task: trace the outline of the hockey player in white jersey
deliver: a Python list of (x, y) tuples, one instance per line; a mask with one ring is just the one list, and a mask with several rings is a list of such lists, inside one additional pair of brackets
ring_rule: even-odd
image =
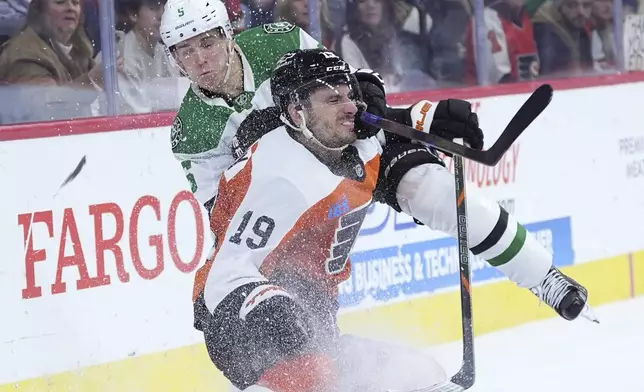
[[(354, 120), (359, 107), (364, 105), (358, 83), (346, 64), (333, 52), (322, 49), (290, 51), (280, 59), (271, 79), (271, 91), (283, 125), (261, 137), (249, 150), (223, 173), (210, 224), (218, 244), (208, 261), (196, 274), (193, 296), (196, 327), (202, 331), (211, 360), (238, 389), (257, 392), (315, 392), (409, 390), (445, 381), (445, 372), (432, 358), (418, 352), (341, 334), (337, 326), (338, 284), (349, 277), (351, 269), (350, 253), (370, 203), (381, 202), (410, 215), (432, 228), (456, 235), (454, 179), (438, 157), (421, 145), (400, 141), (382, 145), (376, 137), (357, 139)], [(552, 266), (552, 257), (523, 227), (495, 203), (488, 203), (473, 191), (468, 200), (471, 250), (490, 261), (520, 287), (530, 289), (566, 319), (576, 319), (587, 303), (587, 290)], [(431, 109), (425, 114), (431, 120)]]

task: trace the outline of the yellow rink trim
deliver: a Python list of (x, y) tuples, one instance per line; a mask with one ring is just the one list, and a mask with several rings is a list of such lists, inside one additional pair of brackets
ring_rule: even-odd
[[(136, 392), (151, 391), (194, 392), (228, 391), (228, 381), (214, 368), (203, 345), (197, 345), (171, 350), (165, 352), (137, 357), (107, 364), (89, 367), (78, 370), (6, 385), (0, 386), (0, 391), (4, 392), (15, 391), (25, 392), (29, 391), (38, 392)], [(56, 353), (50, 353), (50, 357), (54, 360)]]
[[(113, 391), (131, 392), (192, 391), (228, 391), (228, 383), (211, 363), (203, 345), (196, 345), (128, 359), (116, 362), (0, 386), (0, 391), (102, 392)], [(425, 345), (460, 340), (461, 332), (459, 291), (455, 291), (379, 307), (370, 310), (344, 314), (340, 318), (340, 325), (343, 332), (370, 337)], [(556, 316), (554, 312), (544, 304), (538, 305), (538, 300), (530, 293), (507, 281), (478, 285), (473, 288), (474, 331), (477, 336), (502, 329), (513, 327), (528, 322)], [(571, 277), (578, 280), (588, 288), (590, 295), (590, 303), (595, 306), (621, 300), (644, 293), (644, 251), (636, 253), (563, 268)]]
[[(340, 326), (344, 332), (357, 333), (371, 337), (428, 345), (461, 339), (460, 307), (460, 295), (459, 290), (439, 295), (416, 299), (409, 302), (389, 305), (352, 314), (343, 315), (340, 321)], [(472, 295), (474, 326), (476, 336), (502, 329), (509, 328), (528, 322), (557, 316), (555, 312), (545, 304), (540, 304), (537, 298), (527, 290), (518, 288), (513, 282), (505, 281), (474, 286)], [(629, 263), (629, 256), (627, 255), (561, 268), (565, 272), (589, 289), (589, 302), (595, 306), (629, 298), (631, 293)], [(636, 283), (637, 293), (644, 293), (644, 251), (634, 258), (636, 274), (640, 270), (641, 282)]]
[(633, 262), (633, 272), (634, 290), (634, 294), (637, 295), (644, 293), (644, 251), (640, 251), (633, 254), (632, 258)]

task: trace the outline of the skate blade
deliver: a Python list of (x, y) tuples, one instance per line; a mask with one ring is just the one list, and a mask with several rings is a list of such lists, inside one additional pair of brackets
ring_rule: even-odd
[(387, 392), (461, 392), (467, 390), (459, 385), (449, 381), (445, 381), (438, 384), (433, 385), (429, 387), (405, 391), (391, 390), (387, 390)]
[(591, 307), (587, 304), (586, 304), (580, 315), (590, 321), (594, 322), (598, 324), (600, 323), (594, 312)]

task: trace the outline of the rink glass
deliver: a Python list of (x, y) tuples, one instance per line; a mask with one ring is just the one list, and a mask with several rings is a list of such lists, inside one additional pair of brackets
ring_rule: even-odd
[[(279, 20), (290, 21), (302, 27), (321, 43), (342, 53), (346, 61), (357, 67), (367, 66), (380, 72), (387, 84), (388, 94), (431, 90), (426, 94), (429, 99), (435, 90), (497, 84), (490, 80), (487, 65), (489, 61), (491, 38), (483, 26), (484, 0), (261, 0), (238, 2), (230, 0), (226, 2), (234, 29), (238, 33), (259, 24)], [(123, 87), (117, 69), (117, 58), (123, 55), (120, 44), (125, 32), (132, 26), (132, 19), (124, 10), (120, 0), (67, 0), (81, 2), (83, 14), (84, 29), (92, 45), (94, 59), (102, 68), (103, 89), (82, 88), (72, 83), (59, 88), (55, 85), (46, 85), (27, 80), (15, 81), (1, 80), (0, 89), (3, 104), (0, 110), (0, 124), (8, 124), (124, 114), (116, 101)], [(599, 15), (612, 16), (612, 61), (580, 72), (565, 72), (537, 77), (537, 79), (569, 78), (602, 74), (616, 74), (624, 71), (623, 25), (624, 15), (644, 12), (638, 1), (594, 0)], [(154, 96), (160, 103), (149, 110), (141, 109), (137, 114), (177, 110), (189, 81), (179, 77), (163, 79), (163, 89), (156, 88)], [(465, 48), (464, 39), (468, 23), (473, 20), (476, 27), (472, 30), (473, 42), (477, 54), (474, 66), (469, 71), (464, 59)], [(20, 31), (26, 20), (23, 14), (23, 19), (4, 21), (5, 25), (0, 27), (0, 39), (5, 42)], [(509, 3), (521, 2), (532, 12), (549, 4), (553, 0), (503, 0)], [(355, 64), (356, 58), (350, 48), (360, 48), (365, 64)], [(360, 34), (362, 26), (372, 34)], [(46, 110), (41, 102), (43, 97), (47, 97)], [(139, 89), (149, 88), (142, 84)]]

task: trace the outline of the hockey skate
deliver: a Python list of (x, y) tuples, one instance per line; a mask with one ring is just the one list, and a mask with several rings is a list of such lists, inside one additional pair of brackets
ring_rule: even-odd
[(561, 317), (567, 320), (574, 320), (580, 315), (588, 320), (599, 323), (599, 321), (588, 304), (588, 292), (584, 287), (574, 280), (559, 271), (556, 267), (552, 266), (540, 284), (530, 289), (532, 293), (555, 310)]

